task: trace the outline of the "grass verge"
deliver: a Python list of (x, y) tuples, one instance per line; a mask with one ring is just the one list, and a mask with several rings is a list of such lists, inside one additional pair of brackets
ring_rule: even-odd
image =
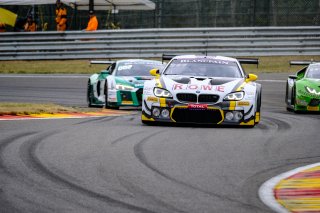
[(47, 104), (26, 103), (18, 103), (2, 102), (4, 103), (0, 103), (0, 116), (3, 115), (25, 115), (36, 114), (40, 114), (47, 113), (45, 114), (65, 113), (84, 112), (101, 111), (101, 108), (87, 108), (71, 107), (67, 107), (49, 103)]
[[(0, 73), (5, 74), (92, 74), (100, 71), (106, 68), (107, 65), (91, 65), (89, 60), (43, 60), (39, 61), (0, 61)], [(311, 60), (320, 61), (320, 56), (268, 56), (258, 57), (250, 56), (250, 58), (259, 58), (259, 66), (257, 67), (254, 65), (243, 65), (247, 73), (277, 72), (294, 72), (300, 69), (296, 66), (290, 66), (289, 63), (290, 60)]]

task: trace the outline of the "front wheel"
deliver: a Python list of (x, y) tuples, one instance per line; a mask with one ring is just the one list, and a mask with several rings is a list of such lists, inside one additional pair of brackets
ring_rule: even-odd
[(119, 106), (113, 106), (109, 105), (108, 100), (108, 83), (106, 79), (105, 84), (104, 90), (105, 100), (105, 108), (108, 109), (119, 109)]
[(260, 122), (261, 114), (260, 115), (261, 111), (261, 103), (262, 89), (260, 84), (257, 91), (257, 93), (258, 95), (256, 103), (255, 121), (255, 124), (258, 124)]
[(296, 87), (293, 87), (292, 95), (291, 99), (291, 103), (293, 110), (293, 112), (297, 113), (298, 111), (296, 109)]
[(87, 92), (87, 103), (88, 107), (92, 107), (92, 105), (93, 93), (91, 83), (89, 79), (88, 83)]

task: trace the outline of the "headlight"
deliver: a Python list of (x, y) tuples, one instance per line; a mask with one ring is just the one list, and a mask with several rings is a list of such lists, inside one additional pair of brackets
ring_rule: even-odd
[(318, 92), (314, 89), (307, 86), (305, 87), (308, 92), (312, 94), (315, 94), (320, 95), (320, 92)]
[(168, 98), (172, 97), (171, 93), (168, 91), (164, 89), (158, 88), (154, 88), (154, 95), (157, 97), (161, 97)]
[(224, 99), (224, 100), (229, 101), (237, 101), (242, 100), (244, 96), (244, 92), (242, 91), (240, 92), (229, 93)]
[(118, 90), (125, 90), (129, 91), (134, 89), (134, 87), (126, 85), (118, 84), (116, 86), (117, 91)]

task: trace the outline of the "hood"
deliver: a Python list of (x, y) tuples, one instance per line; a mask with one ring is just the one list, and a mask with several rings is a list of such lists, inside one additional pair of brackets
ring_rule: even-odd
[[(306, 96), (308, 96), (314, 98), (320, 98), (320, 79), (315, 79), (305, 78), (296, 82), (297, 92), (298, 92)], [(316, 94), (312, 94), (308, 92), (307, 93), (306, 87), (308, 87), (315, 90), (317, 92)]]
[(243, 82), (245, 80), (242, 78), (214, 78), (198, 77), (176, 76), (172, 76), (166, 75), (168, 76), (162, 76), (161, 79), (162, 86), (169, 90), (172, 94), (183, 93), (193, 93), (202, 94), (200, 93), (209, 94), (216, 94), (220, 95), (229, 93), (236, 90)]
[(320, 89), (320, 79), (319, 79), (303, 78), (303, 79), (296, 82), (298, 86), (307, 86), (311, 87), (315, 89)]

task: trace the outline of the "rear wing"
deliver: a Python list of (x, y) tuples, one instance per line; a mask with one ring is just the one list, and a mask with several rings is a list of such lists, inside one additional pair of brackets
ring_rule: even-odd
[(239, 62), (241, 64), (254, 64), (258, 65), (259, 63), (259, 59), (255, 58), (236, 58)]
[(313, 63), (320, 63), (320, 61), (304, 61), (294, 60), (289, 62), (290, 66), (293, 65), (301, 65), (299, 66), (305, 65), (309, 65)]
[(164, 54), (162, 56), (162, 63), (167, 60), (170, 60), (176, 56), (178, 56), (178, 55)]
[[(241, 64), (257, 64), (258, 66), (259, 62), (259, 59), (255, 58), (236, 58), (239, 62)], [(170, 60), (176, 56), (179, 56), (177, 55), (163, 54), (162, 57), (162, 62), (166, 60)]]
[(91, 63), (89, 64), (111, 64), (116, 62), (114, 61), (101, 61), (95, 60), (97, 61), (93, 60), (89, 62)]

